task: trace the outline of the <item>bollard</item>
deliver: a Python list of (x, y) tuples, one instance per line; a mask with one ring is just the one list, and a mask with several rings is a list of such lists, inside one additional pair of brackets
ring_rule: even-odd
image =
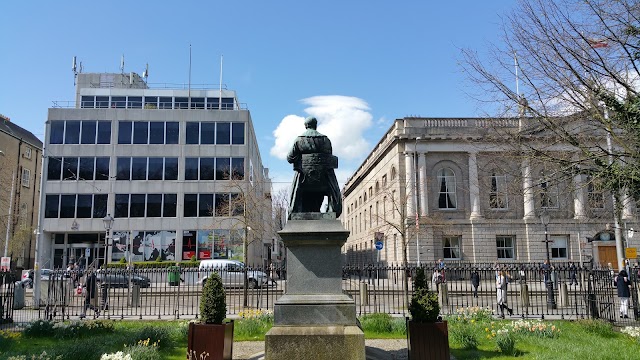
[(360, 281), (360, 293), (359, 291), (360, 297), (360, 302), (361, 306), (365, 306), (369, 305), (368, 300), (368, 285), (366, 282), (362, 281), (361, 283)]
[(133, 285), (132, 288), (132, 293), (131, 306), (134, 307), (139, 307), (141, 306), (140, 301), (140, 286), (138, 285)]
[(529, 295), (528, 284), (522, 284), (521, 287), (520, 291), (520, 295), (522, 306), (522, 307), (527, 308), (530, 306), (529, 299)]
[(559, 293), (559, 306), (564, 307), (569, 306), (569, 298), (568, 293), (567, 284), (563, 282), (563, 283), (560, 284)]
[(437, 285), (439, 289), (438, 293), (438, 297), (441, 310), (447, 306), (448, 306), (448, 290), (446, 284), (446, 282), (444, 282)]

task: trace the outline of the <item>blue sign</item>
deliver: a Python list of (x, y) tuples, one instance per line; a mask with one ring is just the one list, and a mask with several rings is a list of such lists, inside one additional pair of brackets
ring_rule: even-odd
[(376, 249), (378, 250), (382, 250), (383, 248), (383, 242), (381, 241), (376, 241), (375, 244)]

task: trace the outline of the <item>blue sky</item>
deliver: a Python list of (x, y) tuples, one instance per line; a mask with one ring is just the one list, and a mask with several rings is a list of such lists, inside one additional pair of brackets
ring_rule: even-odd
[(318, 117), (320, 131), (330, 136), (340, 161), (338, 176), (341, 183), (352, 173), (396, 118), (407, 116), (443, 117), (484, 116), (475, 101), (467, 95), (469, 86), (459, 66), (461, 48), (471, 48), (482, 52), (489, 42), (500, 42), (500, 18), (514, 6), (512, 1), (333, 1), (152, 1), (73, 2), (62, 1), (3, 1), (0, 5), (0, 34), (1, 64), (0, 112), (42, 139), (48, 109), (54, 101), (72, 101), (75, 93), (71, 64), (74, 55), (83, 63), (84, 72), (119, 72), (121, 55), (125, 56), (125, 70), (141, 73), (149, 62), (149, 83), (188, 83), (189, 44), (192, 50), (192, 84), (219, 84), (220, 56), (224, 55), (223, 84), (236, 91), (238, 98), (251, 112), (265, 166), (269, 168), (276, 188), (289, 185), (293, 170), (283, 157), (294, 136), (303, 131), (302, 118), (311, 115)]

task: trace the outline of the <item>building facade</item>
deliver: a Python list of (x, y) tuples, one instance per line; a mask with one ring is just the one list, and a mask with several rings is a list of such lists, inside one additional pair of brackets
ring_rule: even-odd
[[(246, 259), (249, 264), (262, 264), (265, 246), (271, 243), (271, 185), (267, 169), (263, 166), (250, 113), (238, 103), (235, 92), (227, 89), (152, 89), (138, 74), (79, 73), (75, 102), (69, 107), (50, 108), (46, 125), (42, 207), (40, 218), (39, 262), (41, 268), (58, 268), (74, 261), (86, 265), (122, 261), (180, 261), (193, 259), (226, 258)], [(105, 219), (114, 218), (108, 226)]]
[(42, 149), (43, 144), (35, 135), (14, 123), (6, 116), (0, 115), (0, 223), (2, 246), (0, 250), (0, 254), (11, 257), (13, 266), (26, 268), (32, 266), (36, 239), (34, 232), (38, 221), (37, 216), (39, 207)]
[[(617, 263), (615, 239), (591, 242), (585, 239), (614, 226), (613, 203), (611, 194), (600, 189), (594, 181), (582, 175), (554, 178), (554, 164), (540, 162), (521, 156), (500, 132), (515, 132), (522, 128), (522, 119), (442, 118), (409, 118), (397, 119), (343, 188), (344, 210), (342, 220), (350, 235), (343, 249), (348, 264), (365, 264), (379, 262), (394, 264), (403, 262), (403, 240), (407, 247), (408, 263), (433, 264), (438, 258), (451, 262), (463, 261), (489, 263), (496, 262), (542, 262), (549, 255), (550, 260), (584, 262), (593, 259), (599, 264)], [(621, 231), (627, 247), (636, 247), (639, 239), (633, 237), (633, 228), (637, 229), (637, 210), (634, 201), (623, 195)], [(528, 147), (544, 146), (545, 150), (563, 156), (571, 156), (576, 150), (560, 144), (550, 145), (543, 133), (531, 138)], [(382, 250), (375, 249), (377, 241), (382, 241)]]

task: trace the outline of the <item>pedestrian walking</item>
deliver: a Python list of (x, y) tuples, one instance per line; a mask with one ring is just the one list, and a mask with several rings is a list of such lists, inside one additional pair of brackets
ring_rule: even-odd
[(578, 284), (577, 279), (577, 268), (574, 262), (572, 260), (569, 265), (569, 285), (576, 285)]
[(497, 297), (497, 302), (501, 315), (499, 316), (503, 319), (505, 318), (504, 309), (508, 309), (507, 310), (510, 316), (513, 315), (513, 310), (507, 306), (507, 291), (509, 279), (508, 275), (505, 271), (499, 270), (498, 277), (496, 281)]
[(473, 297), (477, 298), (478, 297), (477, 292), (480, 282), (480, 277), (479, 273), (477, 269), (474, 269), (472, 273), (471, 274), (471, 278), (470, 278), (473, 289)]
[(620, 314), (620, 318), (628, 318), (628, 311), (630, 292), (631, 282), (626, 271), (627, 270), (622, 269), (614, 279), (617, 289), (617, 294), (620, 301), (620, 308), (619, 310)]
[(87, 309), (91, 309), (95, 311), (95, 317), (99, 317), (100, 311), (98, 307), (93, 304), (97, 298), (97, 280), (95, 272), (92, 268), (89, 268), (86, 274), (84, 288), (85, 302), (82, 313), (80, 316), (81, 319), (86, 317), (86, 313)]

